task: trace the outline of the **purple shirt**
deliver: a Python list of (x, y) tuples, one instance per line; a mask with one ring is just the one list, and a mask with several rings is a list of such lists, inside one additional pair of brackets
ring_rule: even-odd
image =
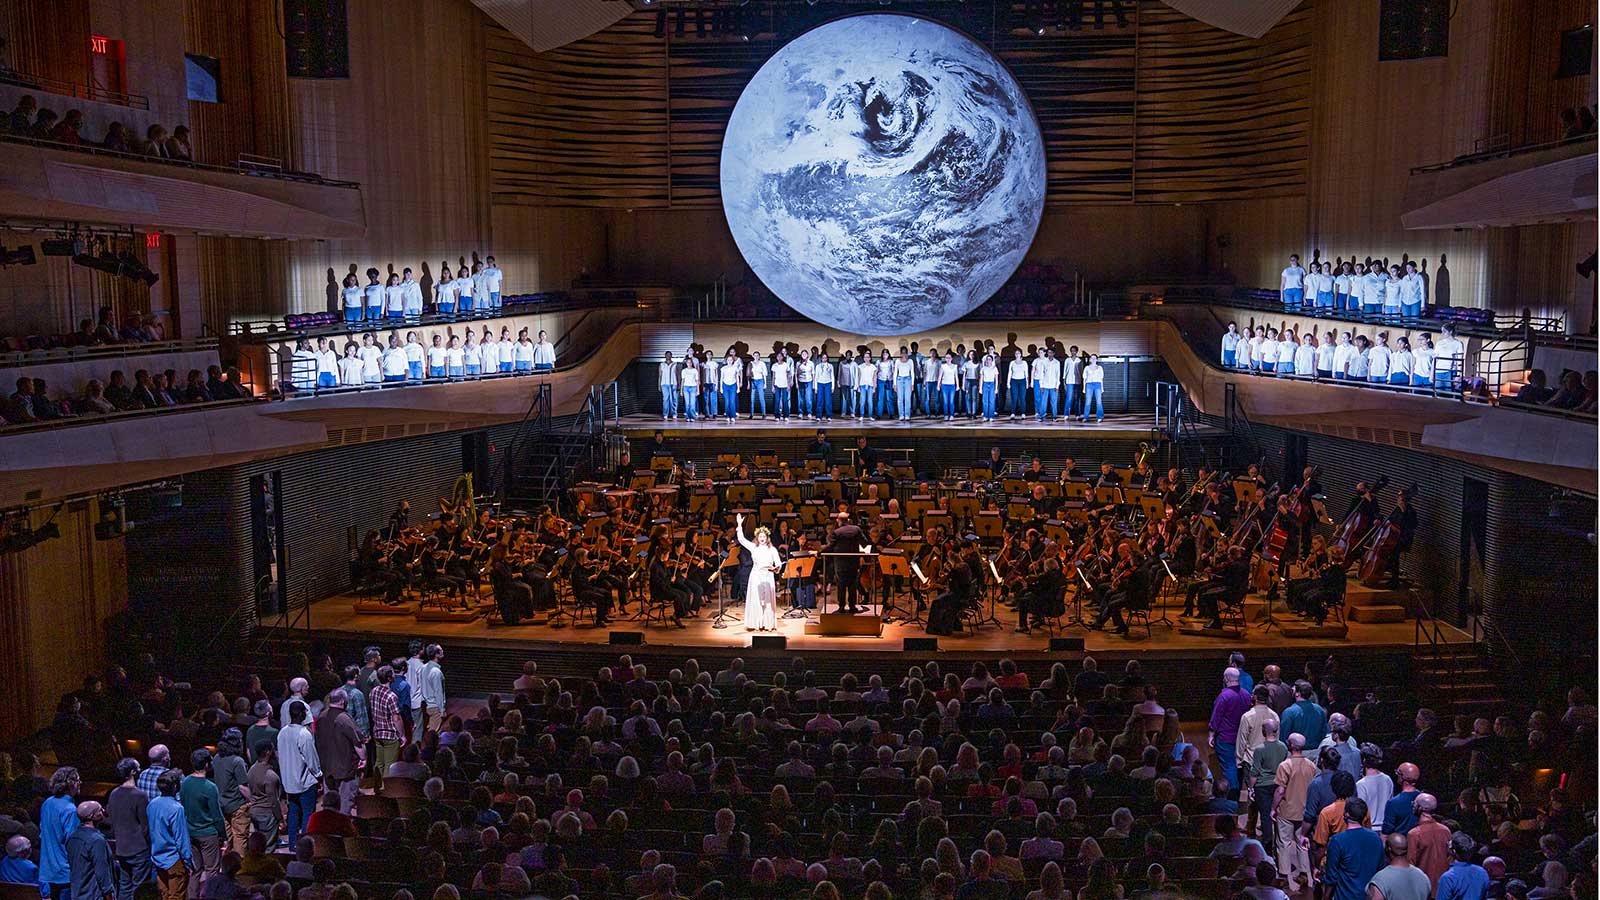
[(1215, 700), (1209, 724), (1210, 730), (1214, 733), (1216, 741), (1231, 744), (1236, 742), (1241, 716), (1253, 706), (1252, 695), (1238, 686), (1224, 687)]

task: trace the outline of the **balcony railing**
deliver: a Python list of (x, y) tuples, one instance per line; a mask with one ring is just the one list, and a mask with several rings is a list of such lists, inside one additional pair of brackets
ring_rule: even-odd
[(11, 85), (50, 94), (127, 107), (133, 109), (148, 110), (150, 106), (149, 98), (145, 95), (112, 91), (94, 85), (78, 83), (10, 70), (2, 70), (0, 74), (0, 84)]

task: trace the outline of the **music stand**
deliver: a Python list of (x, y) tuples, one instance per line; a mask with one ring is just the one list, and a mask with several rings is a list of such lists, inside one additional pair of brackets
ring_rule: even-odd
[(1120, 505), (1123, 501), (1121, 487), (1105, 486), (1095, 488), (1095, 499), (1097, 504), (1102, 506), (1111, 505)]
[[(815, 556), (791, 557), (785, 562), (782, 570), (779, 574), (786, 586), (794, 579), (811, 579), (817, 560)], [(809, 619), (809, 610), (795, 606), (795, 600), (791, 590), (790, 607), (781, 617), (787, 619), (794, 618)]]
[(719, 506), (719, 500), (714, 490), (700, 489), (691, 493), (688, 500), (688, 510), (697, 516), (706, 514), (715, 515)]
[(991, 468), (987, 465), (981, 466), (969, 466), (968, 473), (968, 480), (974, 482), (988, 482), (993, 480), (994, 474)]
[(836, 505), (843, 497), (843, 483), (830, 477), (820, 476), (812, 480), (813, 494), (820, 494), (829, 506)]
[(1065, 544), (1070, 540), (1069, 535), (1065, 526), (1060, 520), (1054, 519), (1049, 519), (1045, 524), (1044, 531), (1045, 537), (1059, 545)]
[(839, 465), (841, 478), (855, 478), (857, 474), (857, 466), (853, 462)]
[(779, 463), (776, 451), (772, 449), (761, 449), (756, 451), (754, 457), (755, 463), (758, 468), (776, 468)]
[(912, 480), (916, 477), (914, 469), (910, 463), (895, 463), (890, 466), (890, 472), (893, 477), (898, 480)]
[(1125, 485), (1131, 484), (1133, 471), (1132, 467), (1113, 467), (1113, 472), (1117, 475), (1119, 482)]
[[(712, 622), (712, 628), (717, 629), (722, 629), (727, 627), (725, 619), (743, 620), (740, 616), (731, 613), (725, 608), (723, 586), (727, 585), (730, 595), (733, 583), (731, 578), (722, 580), (722, 584), (718, 584), (718, 611)], [(741, 558), (742, 546), (735, 542), (730, 546), (728, 555), (722, 562), (715, 574), (719, 575), (722, 570), (738, 567)]]
[(1038, 482), (1044, 485), (1047, 496), (1059, 498), (1065, 494), (1061, 482), (1051, 481)]
[(820, 454), (809, 454), (805, 460), (804, 465), (804, 472), (814, 474), (826, 471), (826, 465), (824, 460)]
[(629, 484), (629, 490), (633, 492), (643, 491), (655, 486), (657, 481), (656, 472), (649, 470), (642, 470), (632, 472)]
[[(911, 561), (900, 551), (889, 549), (877, 558), (880, 576), (898, 576), (903, 578), (912, 574)], [(881, 612), (886, 622), (890, 617), (890, 612), (903, 614), (905, 623), (923, 624), (920, 614), (914, 610), (911, 614), (905, 615), (899, 608), (893, 596), (888, 596)]]
[(1063, 513), (1067, 521), (1079, 524), (1085, 524), (1088, 520), (1088, 511), (1085, 507), (1081, 506), (1066, 505), (1061, 508), (1061, 513)]
[(1145, 493), (1139, 496), (1139, 507), (1148, 520), (1161, 520), (1165, 515), (1165, 503), (1161, 495)]
[(1259, 489), (1254, 481), (1247, 479), (1235, 479), (1232, 484), (1236, 499), (1240, 505), (1253, 504), (1257, 497)]
[(675, 458), (671, 452), (662, 452), (658, 451), (652, 455), (650, 467), (652, 471), (659, 472), (670, 472), (673, 468), (675, 464)]
[(714, 465), (709, 468), (709, 476), (713, 482), (721, 482), (730, 480), (732, 476), (732, 471), (727, 467), (719, 465)]
[(799, 486), (793, 482), (783, 482), (775, 485), (775, 493), (778, 499), (783, 500), (792, 500), (798, 505), (801, 501), (801, 492)]
[(924, 512), (936, 508), (933, 498), (928, 495), (920, 494), (911, 496), (907, 501), (904, 508), (906, 516), (912, 521), (920, 521)]
[(588, 519), (584, 524), (584, 537), (591, 539), (598, 537), (600, 527), (608, 518), (606, 513), (591, 513)]
[(982, 540), (989, 541), (1004, 538), (1004, 528), (1000, 513), (996, 511), (979, 511), (974, 520), (975, 531)]
[(934, 527), (943, 527), (947, 536), (953, 536), (953, 519), (949, 513), (941, 510), (931, 510), (924, 513), (921, 522), (921, 527), (924, 534), (931, 534)]
[(754, 484), (748, 481), (733, 481), (726, 487), (726, 500), (731, 505), (747, 506), (754, 502), (756, 497), (756, 489)]
[(1007, 518), (1013, 521), (1023, 522), (1030, 521), (1034, 518), (1034, 511), (1030, 503), (1019, 500), (1013, 500), (1008, 503), (1007, 512)]
[(1069, 500), (1087, 501), (1090, 486), (1087, 481), (1073, 480), (1058, 482), (1062, 488), (1062, 495)]
[(737, 468), (741, 461), (741, 455), (736, 452), (719, 453), (716, 458), (719, 463), (731, 469)]
[(901, 516), (893, 514), (883, 514), (879, 516), (879, 521), (891, 538), (896, 539), (905, 532), (906, 528), (905, 522)]
[(950, 501), (950, 511), (959, 520), (970, 521), (974, 519), (980, 510), (980, 503), (975, 493), (969, 492), (958, 492)]
[(779, 513), (782, 512), (783, 506), (782, 501), (774, 498), (766, 498), (761, 501), (758, 512), (758, 519), (761, 525), (772, 527)]
[(1007, 477), (1003, 481), (1003, 492), (1009, 495), (1027, 494), (1030, 493), (1029, 483), (1020, 478)]
[(800, 507), (799, 513), (802, 524), (809, 527), (823, 526), (827, 522), (828, 514), (828, 505), (824, 500), (814, 499), (805, 501)]

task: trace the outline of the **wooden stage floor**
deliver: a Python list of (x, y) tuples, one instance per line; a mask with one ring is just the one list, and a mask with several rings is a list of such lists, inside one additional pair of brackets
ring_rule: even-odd
[[(375, 614), (356, 611), (354, 596), (340, 595), (316, 603), (311, 611), (309, 630), (348, 636), (425, 636), (484, 647), (521, 648), (607, 644), (610, 631), (643, 631), (645, 643), (657, 649), (671, 647), (686, 650), (748, 648), (754, 635), (735, 619), (719, 630), (711, 625), (715, 606), (699, 618), (686, 620), (684, 628), (648, 626), (618, 615), (607, 628), (597, 628), (587, 622), (555, 628), (539, 620), (510, 627), (479, 618), (472, 622), (418, 621), (413, 614)], [(1241, 638), (1189, 634), (1178, 631), (1177, 607), (1171, 609), (1172, 629), (1156, 622), (1148, 637), (1139, 632), (1132, 639), (1072, 626), (1058, 632), (1058, 636), (1084, 638), (1088, 652), (1129, 652), (1177, 657), (1214, 654), (1225, 649), (1325, 648), (1411, 650), (1414, 640), (1413, 621), (1370, 623), (1350, 621), (1345, 637), (1289, 637), (1277, 628), (1266, 630), (1254, 621), (1259, 604), (1249, 606), (1251, 623)], [(881, 653), (901, 651), (905, 637), (926, 637), (920, 625), (885, 624), (879, 636), (831, 637), (805, 634), (805, 619), (783, 619), (781, 609), (776, 634), (784, 635), (791, 650)], [(1030, 635), (1014, 633), (1015, 613), (1003, 605), (996, 612), (1003, 624), (938, 639), (940, 652), (984, 654), (1047, 652), (1049, 634), (1036, 628)], [(1446, 626), (1451, 642), (1468, 640), (1468, 634)]]
[[(1015, 420), (1000, 419), (992, 423), (961, 418), (948, 422), (941, 419), (919, 418), (906, 422), (890, 420), (862, 420), (837, 416), (831, 421), (806, 420), (796, 417), (780, 422), (771, 418), (753, 419), (745, 415), (731, 423), (723, 419), (668, 420), (656, 415), (637, 414), (620, 417), (620, 429), (631, 438), (649, 437), (659, 429), (669, 438), (691, 437), (708, 434), (745, 438), (808, 436), (821, 427), (836, 436), (864, 433), (874, 437), (907, 436), (922, 438), (949, 438), (972, 439), (1004, 437), (1089, 437), (1113, 440), (1140, 440), (1148, 438), (1156, 423), (1152, 412), (1109, 414), (1103, 422), (1091, 423), (1068, 422), (1061, 419), (1040, 423), (1031, 418)], [(1206, 426), (1198, 426), (1203, 434), (1222, 431)]]

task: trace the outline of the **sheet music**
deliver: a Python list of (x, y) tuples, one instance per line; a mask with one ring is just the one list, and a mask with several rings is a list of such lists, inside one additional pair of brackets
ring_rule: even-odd
[(994, 579), (997, 583), (1001, 581), (1001, 577), (1000, 577), (992, 559), (987, 559), (985, 560)]
[(910, 565), (910, 567), (921, 583), (926, 584), (929, 580), (922, 571), (917, 562), (913, 561)]

